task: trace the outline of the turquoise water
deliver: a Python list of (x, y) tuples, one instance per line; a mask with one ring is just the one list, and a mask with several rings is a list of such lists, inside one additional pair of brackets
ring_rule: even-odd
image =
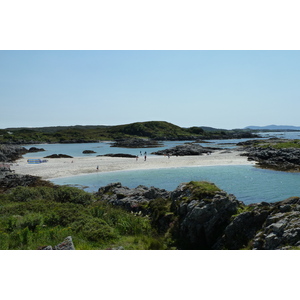
[[(52, 180), (55, 184), (61, 184), (76, 185), (86, 187), (85, 190), (92, 192), (96, 191), (102, 186), (115, 182), (120, 182), (125, 186), (133, 188), (139, 185), (153, 186), (171, 191), (175, 189), (180, 183), (195, 180), (204, 180), (212, 182), (225, 191), (233, 194), (240, 200), (247, 204), (264, 201), (269, 202), (280, 201), (292, 196), (300, 196), (300, 173), (290, 173), (258, 169), (252, 166), (207, 166), (205, 167), (193, 167), (151, 170), (145, 170), (99, 173), (67, 178), (60, 178)], [(28, 149), (33, 146), (40, 148), (44, 148), (46, 152), (30, 153), (25, 155), (26, 158), (39, 158), (53, 154), (67, 154), (76, 157), (101, 155), (111, 153), (123, 153), (137, 155), (146, 151), (149, 156), (152, 152), (172, 147), (187, 142), (185, 141), (165, 141), (163, 147), (155, 148), (134, 149), (110, 147), (110, 142), (74, 144), (53, 144), (25, 145)], [(249, 139), (241, 139), (239, 140), (210, 140), (209, 143), (203, 143), (202, 146), (219, 146), (223, 148), (235, 148), (235, 143), (248, 140)], [(267, 138), (271, 136), (275, 136), (285, 138), (300, 138), (300, 132), (274, 132), (272, 133), (262, 133), (263, 137)], [(96, 154), (82, 154), (83, 150), (94, 150)]]
[[(43, 148), (47, 151), (41, 152), (24, 154), (24, 158), (41, 158), (49, 155), (56, 154), (66, 154), (74, 157), (78, 157), (93, 156), (102, 155), (110, 153), (116, 154), (117, 153), (122, 153), (135, 155), (139, 155), (141, 150), (143, 154), (146, 150), (148, 156), (151, 156), (151, 153), (157, 151), (166, 149), (192, 141), (163, 141), (164, 146), (155, 148), (140, 148), (134, 149), (130, 148), (112, 147), (110, 142), (89, 143), (69, 144), (37, 144), (27, 145), (24, 147), (28, 149), (31, 147)], [(211, 140), (206, 143), (201, 143), (199, 144), (205, 147), (215, 147), (226, 148), (231, 149), (236, 147), (236, 143), (249, 140), (250, 139), (232, 139), (230, 140)], [(85, 150), (92, 150), (97, 153), (91, 154), (85, 154), (81, 153)]]
[(265, 201), (270, 202), (280, 201), (292, 196), (300, 196), (300, 174), (266, 170), (246, 165), (248, 166), (219, 166), (191, 167), (151, 170), (143, 170), (99, 173), (95, 173), (87, 175), (68, 177), (70, 178), (60, 178), (52, 180), (55, 184), (64, 184), (86, 186), (85, 190), (91, 192), (97, 191), (102, 186), (115, 182), (120, 182), (125, 186), (133, 188), (141, 184), (147, 186), (153, 186), (171, 191), (175, 189), (181, 182), (188, 182), (192, 180), (199, 181), (203, 180), (213, 182), (220, 188), (236, 196), (238, 200), (242, 201), (247, 204)]

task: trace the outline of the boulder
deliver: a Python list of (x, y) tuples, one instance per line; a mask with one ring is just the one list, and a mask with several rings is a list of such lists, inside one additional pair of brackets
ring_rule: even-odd
[(74, 157), (64, 154), (54, 154), (50, 155), (43, 158), (72, 158)]
[(126, 154), (120, 153), (116, 153), (118, 154), (113, 154), (97, 155), (97, 157), (105, 156), (108, 157), (117, 157), (132, 158), (136, 158), (136, 155)]
[(108, 201), (110, 203), (117, 206), (120, 206), (130, 211), (138, 211), (142, 210), (141, 205), (155, 199), (159, 198), (168, 199), (171, 193), (165, 190), (153, 187), (148, 187), (141, 185), (135, 188), (131, 189), (127, 187), (122, 186), (122, 184), (118, 182), (119, 183), (113, 183), (99, 189), (96, 195), (100, 196), (102, 200)]
[(69, 236), (65, 238), (63, 242), (53, 247), (51, 245), (40, 247), (39, 250), (75, 250), (75, 247), (73, 243), (72, 238), (73, 237)]
[(85, 150), (81, 153), (86, 154), (90, 154), (97, 153), (95, 151), (91, 150)]
[(39, 152), (44, 151), (46, 150), (42, 148), (30, 147), (32, 148), (29, 148), (28, 152), (31, 153)]

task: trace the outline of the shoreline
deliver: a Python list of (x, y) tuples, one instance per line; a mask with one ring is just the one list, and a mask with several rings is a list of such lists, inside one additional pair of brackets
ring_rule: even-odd
[[(139, 156), (138, 161), (134, 158), (96, 157), (85, 157), (63, 158), (48, 159), (48, 162), (34, 165), (27, 163), (27, 158), (23, 158), (16, 161), (13, 165), (12, 169), (18, 174), (38, 176), (45, 180), (95, 173), (136, 170), (157, 169), (165, 168), (188, 167), (236, 165), (253, 165), (256, 163), (248, 161), (246, 156), (239, 156), (243, 152), (234, 150), (224, 154), (224, 150), (214, 152), (210, 155), (192, 156), (172, 156), (169, 158), (166, 156), (148, 156), (145, 162), (143, 156)], [(98, 165), (99, 170), (96, 169)]]

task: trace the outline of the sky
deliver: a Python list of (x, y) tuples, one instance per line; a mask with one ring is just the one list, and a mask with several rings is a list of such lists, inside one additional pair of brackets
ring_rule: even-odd
[(100, 50), (98, 51), (0, 51), (0, 97), (1, 101), (0, 128), (17, 127), (33, 127), (69, 125), (114, 125), (156, 120), (170, 122), (181, 127), (202, 126), (230, 129), (256, 125), (261, 126), (273, 124), (299, 126), (300, 94), (299, 86), (300, 78), (300, 51), (294, 51), (171, 51), (118, 51)]

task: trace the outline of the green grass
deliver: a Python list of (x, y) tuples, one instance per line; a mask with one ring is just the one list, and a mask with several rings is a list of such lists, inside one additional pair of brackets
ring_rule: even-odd
[(188, 183), (186, 187), (190, 189), (192, 192), (190, 199), (191, 200), (195, 199), (196, 201), (197, 199), (199, 200), (207, 198), (210, 199), (214, 197), (217, 192), (222, 191), (214, 184), (209, 182), (203, 181), (192, 181)]
[(276, 149), (281, 149), (296, 148), (300, 148), (300, 140), (269, 140), (265, 141), (259, 141), (254, 145), (262, 148), (266, 148), (270, 147)]
[(17, 187), (4, 194), (0, 194), (0, 249), (10, 250), (15, 249), (21, 250), (36, 249), (48, 245), (54, 246), (61, 243), (67, 236), (71, 235), (76, 249), (108, 249), (121, 246), (125, 249), (166, 249), (163, 237), (157, 235), (156, 231), (151, 225), (151, 220), (147, 217), (130, 213), (99, 200), (94, 195), (75, 188), (62, 186), (53, 188), (49, 187), (38, 187), (34, 188), (24, 187)]

